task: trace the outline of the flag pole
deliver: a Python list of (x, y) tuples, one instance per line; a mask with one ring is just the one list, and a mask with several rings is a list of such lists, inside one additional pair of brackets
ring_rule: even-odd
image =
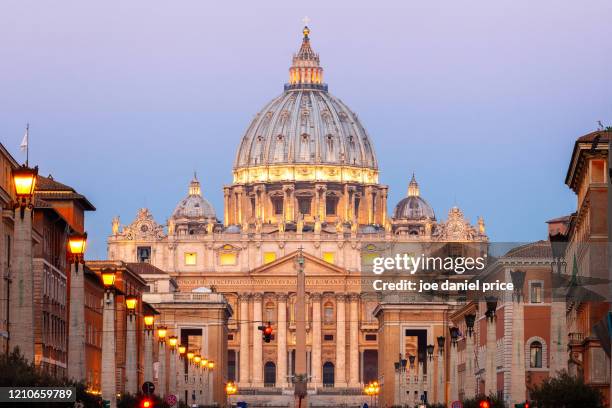
[(27, 143), (26, 146), (26, 167), (30, 166), (29, 165), (29, 123), (27, 123), (26, 126)]

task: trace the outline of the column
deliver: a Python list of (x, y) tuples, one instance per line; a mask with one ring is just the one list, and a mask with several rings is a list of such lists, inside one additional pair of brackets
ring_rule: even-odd
[(230, 191), (228, 187), (227, 187), (225, 188), (224, 189), (224, 225), (227, 226), (231, 224), (229, 223), (233, 221), (234, 220), (230, 220), (229, 213), (229, 209), (230, 199), (229, 201), (230, 195)]
[(492, 394), (496, 395), (497, 391), (497, 378), (495, 357), (496, 355), (496, 318), (494, 314), (487, 316), (486, 326), (487, 330), (486, 343), (485, 366), (485, 381), (486, 393), (487, 395)]
[(165, 341), (161, 340), (159, 343), (159, 351), (158, 355), (159, 363), (159, 372), (157, 392), (158, 395), (163, 398), (167, 394), (166, 387), (167, 383), (166, 378), (167, 380), (166, 367), (166, 346)]
[(335, 387), (347, 387), (346, 378), (346, 369), (345, 365), (346, 359), (346, 343), (345, 336), (346, 332), (345, 315), (345, 302), (346, 296), (343, 294), (336, 294), (336, 309), (337, 313), (336, 324), (336, 354), (335, 377)]
[(445, 404), (445, 385), (444, 354), (445, 356), (444, 348), (438, 348), (437, 365), (437, 389), (435, 402), (441, 404)]
[(253, 295), (253, 340), (253, 357), (252, 366), (253, 370), (252, 375), (252, 383), (253, 387), (263, 387), (263, 373), (262, 362), (263, 358), (262, 349), (262, 332), (258, 330), (258, 326), (263, 324), (262, 321), (262, 304), (263, 296), (260, 292)]
[(177, 351), (176, 347), (171, 347), (170, 350), (169, 362), (168, 377), (168, 394), (177, 396), (177, 355)]
[(312, 302), (312, 366), (312, 377), (311, 382), (316, 387), (320, 387), (323, 383), (323, 377), (322, 372), (323, 366), (321, 360), (321, 293), (314, 293), (310, 295), (310, 299)]
[(472, 314), (465, 316), (467, 331), (465, 354), (466, 354), (465, 365), (465, 371), (464, 392), (465, 398), (473, 398), (476, 394), (476, 383), (474, 357), (474, 337), (473, 328), (476, 315)]
[(138, 391), (137, 364), (136, 326), (136, 317), (135, 313), (130, 313), (127, 315), (126, 334), (126, 377), (125, 392), (135, 396)]
[(103, 338), (102, 351), (101, 374), (101, 396), (103, 400), (110, 401), (110, 408), (116, 408), (116, 358), (115, 327), (115, 306), (114, 293), (110, 290), (106, 290), (104, 297), (103, 318)]
[(248, 386), (250, 381), (249, 376), (249, 308), (248, 310), (249, 302), (249, 294), (244, 293), (239, 296), (240, 308), (239, 322), (240, 336), (240, 359), (239, 386), (246, 387)]
[(457, 346), (456, 342), (451, 341), (450, 358), (450, 394), (449, 398), (451, 402), (458, 400), (458, 375), (457, 352)]
[(512, 317), (512, 340), (513, 348), (511, 360), (511, 385), (510, 400), (511, 406), (524, 402), (526, 397), (525, 370), (525, 361), (526, 357), (524, 347), (525, 342), (524, 335), (523, 305), (519, 296), (516, 296), (512, 304), (511, 319)]
[(17, 208), (14, 213), (14, 241), (11, 273), (10, 290), (10, 315), (9, 330), (10, 336), (9, 341), (10, 349), (18, 347), (25, 358), (30, 362), (34, 362), (34, 338), (33, 334), (34, 320), (32, 246), (32, 210), (26, 206), (21, 216), (21, 209)]
[(313, 311), (312, 334), (312, 358), (311, 356), (312, 364), (312, 377), (311, 381), (315, 387), (320, 387), (322, 384), (322, 372), (321, 349), (321, 342), (322, 338), (321, 327), (321, 293), (313, 293), (311, 296), (312, 307)]
[(70, 307), (69, 328), (68, 332), (69, 336), (68, 341), (68, 377), (78, 382), (85, 382), (86, 373), (85, 338), (84, 277), (83, 266), (81, 262), (71, 265), (70, 290)]
[(359, 387), (359, 319), (359, 295), (355, 293), (350, 295), (350, 307), (349, 340), (349, 387)]
[(144, 370), (143, 375), (144, 382), (153, 382), (153, 331), (150, 329), (145, 329), (144, 336)]
[(277, 294), (277, 355), (276, 378), (276, 387), (287, 387), (287, 379), (286, 375), (287, 371), (287, 300), (287, 294)]
[[(560, 371), (568, 370), (568, 356), (567, 352), (568, 348), (568, 339), (566, 313), (566, 304), (564, 295), (559, 293), (558, 283), (555, 284), (552, 289), (553, 296), (550, 307), (551, 313), (551, 331), (549, 355), (550, 363), (550, 375), (553, 376)], [(553, 278), (554, 283), (559, 281)]]

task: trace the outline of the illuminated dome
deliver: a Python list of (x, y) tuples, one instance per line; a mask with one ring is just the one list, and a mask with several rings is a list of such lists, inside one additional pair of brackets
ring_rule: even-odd
[(202, 198), (200, 183), (197, 179), (196, 175), (194, 173), (194, 177), (189, 186), (189, 192), (188, 196), (179, 202), (172, 215), (172, 219), (215, 219), (216, 217), (214, 209), (210, 202), (203, 197)]
[(319, 57), (310, 46), (309, 29), (305, 26), (302, 44), (298, 53), (294, 55), (288, 82), (285, 86), (284, 93), (269, 102), (255, 117), (247, 129), (239, 146), (234, 165), (234, 183), (293, 180), (318, 181), (347, 181), (369, 183), (378, 183), (378, 167), (373, 147), (367, 132), (355, 114), (339, 99), (328, 93), (327, 86), (323, 81), (323, 70), (319, 64)]
[(420, 196), (420, 192), (418, 184), (413, 173), (413, 175), (408, 190), (408, 196), (402, 199), (395, 208), (393, 216), (394, 220), (421, 220), (428, 219), (435, 220), (435, 214), (431, 206)]

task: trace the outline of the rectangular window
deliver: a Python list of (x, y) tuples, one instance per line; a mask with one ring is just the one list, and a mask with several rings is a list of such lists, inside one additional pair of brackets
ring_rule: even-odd
[(335, 196), (327, 196), (326, 199), (326, 215), (331, 216), (333, 216), (337, 214), (337, 208), (338, 198)]
[(323, 252), (322, 256), (323, 260), (329, 263), (334, 264), (335, 260), (335, 253), (333, 252)]
[(530, 303), (541, 303), (543, 302), (542, 295), (543, 286), (542, 282), (529, 282), (530, 290)]
[(197, 261), (197, 254), (193, 252), (187, 252), (185, 253), (184, 254), (184, 261), (185, 265), (191, 266), (196, 265)]
[(219, 260), (221, 265), (224, 266), (232, 265), (236, 265), (237, 257), (238, 256), (234, 253), (221, 253), (219, 256)]
[(263, 263), (266, 264), (270, 263), (276, 260), (276, 253), (274, 252), (264, 252), (263, 257)]
[(151, 252), (151, 247), (149, 246), (145, 246), (141, 247), (137, 247), (137, 261), (140, 262), (150, 262)]
[(332, 341), (334, 340), (334, 336), (331, 334), (325, 334), (324, 337), (324, 341)]
[(298, 199), (299, 213), (303, 215), (309, 215), (311, 211), (311, 198), (309, 197), (299, 197)]
[(377, 339), (377, 335), (375, 334), (366, 334), (365, 336), (365, 340), (368, 341), (376, 341)]
[(282, 215), (283, 213), (283, 198), (281, 197), (273, 197), (272, 200), (273, 207), (274, 209), (274, 214), (277, 215)]

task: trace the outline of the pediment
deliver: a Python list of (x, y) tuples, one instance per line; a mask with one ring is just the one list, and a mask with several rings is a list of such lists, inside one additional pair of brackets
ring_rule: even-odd
[[(263, 265), (252, 270), (249, 274), (259, 276), (295, 276), (297, 272), (296, 260), (298, 256), (298, 250), (291, 253), (268, 264)], [(327, 262), (322, 259), (306, 253), (302, 253), (305, 259), (304, 269), (306, 276), (344, 276), (348, 274), (346, 270), (333, 264)]]

